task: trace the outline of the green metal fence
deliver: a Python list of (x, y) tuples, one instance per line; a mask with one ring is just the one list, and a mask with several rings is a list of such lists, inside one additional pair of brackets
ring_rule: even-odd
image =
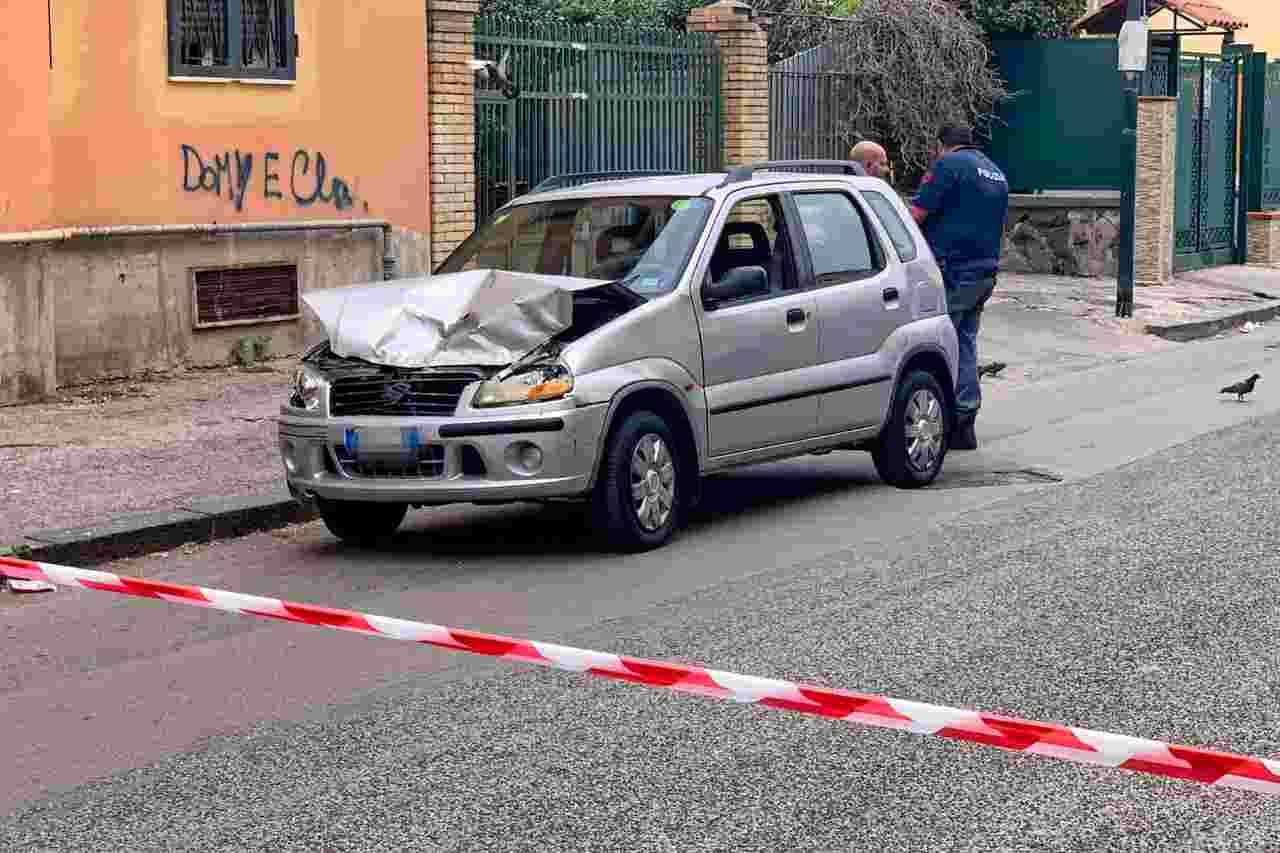
[(855, 140), (847, 117), (848, 111), (841, 108), (851, 102), (854, 80), (851, 74), (819, 72), (799, 72), (771, 69), (768, 76), (770, 113), (769, 156), (771, 160), (817, 159), (846, 159)]
[[(1125, 178), (1120, 143), (1124, 130), (1123, 82), (1118, 68), (1118, 47), (1115, 39), (1080, 39), (1046, 40), (1018, 37), (993, 38), (995, 65), (1015, 99), (999, 106), (986, 147), (991, 157), (1003, 168), (1015, 192), (1035, 192), (1043, 190), (1120, 190)], [(1175, 52), (1165, 45), (1153, 45), (1147, 71), (1140, 79), (1141, 96), (1177, 96), (1179, 83)]]
[(1262, 209), (1273, 210), (1280, 209), (1280, 59), (1270, 63), (1266, 72), (1265, 101), (1263, 127), (1262, 168)]
[(605, 26), (586, 26), (484, 15), (476, 20), (475, 57), (497, 62), (508, 52), (512, 77), (520, 92), (516, 99), (505, 99), (495, 81), (476, 83), (476, 209), (481, 221), (510, 199), (525, 193), (549, 177), (574, 173), (666, 170), (675, 172), (712, 171), (721, 168), (723, 147), (720, 95), (720, 57), (713, 35)]
[(1123, 185), (1124, 164), (1119, 152), (1124, 126), (1122, 82), (1118, 69), (1118, 47), (1114, 39), (1035, 40), (1018, 38), (993, 38), (996, 65), (1009, 90), (1017, 95), (1013, 102), (999, 106), (987, 150), (1008, 177), (1014, 192), (1033, 192), (1043, 190), (1117, 190)]

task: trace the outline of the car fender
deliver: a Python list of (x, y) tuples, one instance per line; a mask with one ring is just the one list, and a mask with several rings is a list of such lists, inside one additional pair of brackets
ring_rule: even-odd
[[(608, 408), (591, 451), (592, 463), (590, 485), (593, 489), (603, 458), (608, 436), (616, 423), (619, 413), (636, 394), (649, 390), (660, 390), (675, 400), (682, 409), (692, 435), (699, 472), (706, 458), (706, 423), (707, 413), (705, 391), (683, 367), (670, 359), (648, 358), (610, 367), (583, 377), (584, 393), (579, 399), (579, 405), (598, 405), (607, 402)], [(606, 389), (611, 386), (614, 390), (609, 394)]]
[(953, 396), (955, 392), (957, 363), (954, 351), (949, 355), (942, 342), (925, 338), (909, 344), (896, 365), (889, 407), (883, 413), (880, 428), (884, 428), (892, 409), (892, 401), (902, 380), (907, 365), (917, 356), (923, 353), (938, 355), (948, 367), (949, 372), (948, 385), (944, 390)]

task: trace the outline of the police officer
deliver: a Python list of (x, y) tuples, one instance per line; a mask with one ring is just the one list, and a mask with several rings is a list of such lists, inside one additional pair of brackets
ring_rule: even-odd
[(1008, 205), (1008, 183), (1002, 171), (975, 146), (971, 127), (945, 126), (937, 137), (939, 154), (912, 203), (912, 211), (942, 269), (950, 315), (959, 340), (959, 371), (951, 446), (954, 450), (975, 450), (977, 446), (974, 424), (982, 401), (977, 368), (977, 339), (982, 309), (995, 288)]

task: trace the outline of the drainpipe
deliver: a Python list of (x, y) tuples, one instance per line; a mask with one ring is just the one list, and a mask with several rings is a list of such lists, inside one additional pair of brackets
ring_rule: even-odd
[(30, 244), (64, 242), (75, 239), (182, 235), (187, 234), (204, 235), (347, 229), (379, 228), (383, 234), (382, 274), (385, 281), (396, 277), (396, 258), (392, 238), (392, 226), (387, 220), (334, 219), (240, 223), (221, 223), (97, 226), (76, 227), (24, 232), (0, 233), (0, 245), (26, 245)]

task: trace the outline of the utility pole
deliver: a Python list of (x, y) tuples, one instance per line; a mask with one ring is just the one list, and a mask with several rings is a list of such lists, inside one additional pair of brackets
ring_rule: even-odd
[(1119, 35), (1119, 69), (1123, 76), (1124, 122), (1122, 153), (1124, 168), (1121, 203), (1120, 252), (1117, 283), (1116, 317), (1132, 317), (1134, 298), (1137, 144), (1137, 111), (1139, 75), (1147, 69), (1148, 36), (1143, 0), (1126, 0), (1125, 22)]

